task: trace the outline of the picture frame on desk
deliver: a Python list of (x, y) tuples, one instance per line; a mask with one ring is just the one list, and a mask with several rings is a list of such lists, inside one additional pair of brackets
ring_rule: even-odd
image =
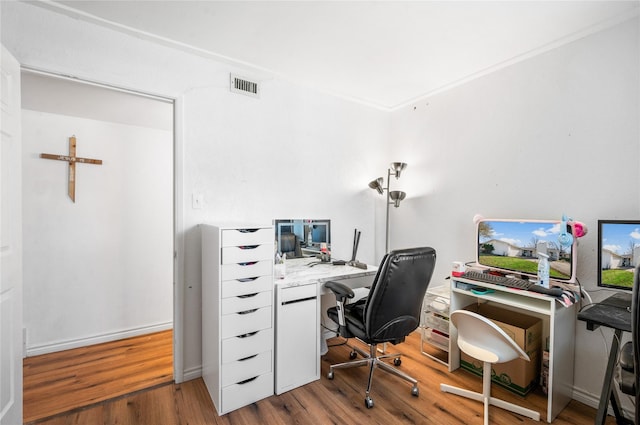
[(628, 290), (632, 290), (633, 284), (633, 269), (640, 261), (640, 220), (598, 220), (598, 275), (597, 286), (606, 288)]

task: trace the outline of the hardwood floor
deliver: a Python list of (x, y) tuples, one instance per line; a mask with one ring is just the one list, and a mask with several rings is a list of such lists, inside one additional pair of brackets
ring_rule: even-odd
[(24, 421), (28, 423), (33, 421), (151, 387), (173, 382), (173, 355), (172, 330), (160, 332), (97, 345), (26, 358), (23, 363), (23, 399)]
[[(278, 396), (275, 395), (220, 417), (216, 412), (202, 379), (197, 379), (180, 384), (168, 384), (120, 397), (66, 413), (37, 423), (41, 425), (103, 424), (124, 425), (183, 425), (326, 424), (386, 424), (469, 425), (482, 424), (482, 403), (439, 392), (439, 384), (443, 382), (477, 391), (481, 390), (481, 379), (464, 371), (448, 372), (445, 366), (423, 356), (419, 351), (420, 338), (417, 332), (409, 337), (405, 343), (388, 349), (405, 354), (401, 368), (420, 381), (420, 397), (410, 396), (411, 385), (377, 369), (374, 378), (372, 396), (376, 405), (370, 410), (364, 407), (364, 390), (366, 386), (367, 368), (336, 370), (334, 381), (326, 378), (329, 364), (343, 361), (348, 358), (348, 349), (344, 346), (332, 347), (327, 355), (323, 356), (321, 379)], [(585, 425), (594, 423), (596, 410), (573, 400), (554, 421), (554, 425)], [(546, 416), (546, 397), (540, 392), (534, 392), (524, 399), (494, 386), (493, 395), (537, 410)], [(490, 419), (492, 425), (537, 424), (540, 423), (491, 406)], [(608, 417), (606, 425), (616, 424), (614, 418)]]

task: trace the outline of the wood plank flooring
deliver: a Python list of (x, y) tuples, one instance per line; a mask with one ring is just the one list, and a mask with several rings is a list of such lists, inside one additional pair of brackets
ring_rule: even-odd
[[(348, 358), (348, 348), (344, 346), (332, 347), (327, 355), (323, 356), (321, 379), (278, 396), (275, 395), (220, 417), (216, 412), (202, 379), (197, 379), (180, 384), (168, 384), (120, 397), (38, 422), (38, 425), (102, 424), (107, 425), (245, 425), (266, 424), (270, 425), (321, 424), (385, 424), (468, 425), (482, 424), (482, 403), (439, 392), (439, 384), (443, 382), (477, 391), (481, 390), (481, 379), (461, 370), (449, 374), (446, 367), (420, 354), (420, 336), (416, 331), (403, 345), (389, 346), (389, 350), (404, 353), (401, 369), (414, 376), (420, 383), (420, 397), (410, 396), (411, 385), (378, 369), (375, 373), (372, 394), (375, 404), (371, 410), (364, 407), (364, 390), (366, 386), (367, 368), (336, 370), (334, 381), (326, 378), (329, 364), (343, 361)], [(554, 425), (582, 425), (593, 424), (596, 410), (573, 400), (554, 421)], [(537, 410), (546, 418), (546, 397), (539, 391), (522, 398), (494, 386), (492, 395)], [(489, 419), (493, 425), (542, 424), (492, 406)], [(614, 418), (608, 417), (606, 425), (616, 424)]]
[(24, 421), (29, 423), (33, 421), (151, 387), (173, 382), (173, 355), (172, 330), (160, 332), (107, 343), (26, 358), (23, 362), (23, 399)]

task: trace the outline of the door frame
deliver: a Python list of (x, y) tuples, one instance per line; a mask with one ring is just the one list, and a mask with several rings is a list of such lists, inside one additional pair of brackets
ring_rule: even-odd
[(0, 47), (1, 64), (0, 68), (2, 91), (0, 98), (2, 120), (2, 158), (0, 162), (0, 174), (5, 176), (0, 193), (2, 200), (2, 238), (0, 242), (0, 309), (2, 326), (0, 342), (2, 346), (1, 364), (2, 372), (0, 414), (0, 424), (22, 422), (23, 417), (22, 346), (23, 311), (22, 208), (22, 196), (21, 183), (22, 179), (21, 88), (20, 64), (3, 43)]
[(182, 99), (167, 95), (147, 92), (81, 78), (67, 76), (53, 71), (44, 70), (20, 64), (20, 72), (30, 72), (54, 78), (62, 79), (82, 84), (87, 84), (113, 90), (168, 102), (173, 105), (173, 214), (173, 340), (173, 377), (176, 384), (184, 381), (184, 337), (183, 333), (184, 313), (184, 254), (185, 250), (184, 233), (183, 195), (183, 141), (182, 137), (183, 105)]

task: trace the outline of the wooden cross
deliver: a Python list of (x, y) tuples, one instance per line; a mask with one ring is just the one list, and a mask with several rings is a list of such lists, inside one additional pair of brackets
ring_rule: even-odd
[(63, 161), (67, 161), (69, 165), (69, 170), (68, 193), (73, 202), (75, 203), (75, 192), (76, 170), (75, 168), (76, 162), (101, 165), (103, 160), (96, 159), (76, 157), (76, 136), (69, 137), (69, 156), (41, 153), (40, 157), (42, 158)]

